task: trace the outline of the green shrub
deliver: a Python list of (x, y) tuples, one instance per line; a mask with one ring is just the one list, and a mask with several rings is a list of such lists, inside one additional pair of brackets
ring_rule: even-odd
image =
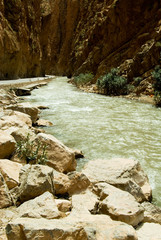
[(92, 81), (94, 77), (95, 76), (91, 73), (86, 73), (84, 74), (83, 73), (79, 74), (79, 75), (74, 77), (74, 82), (76, 85), (77, 86), (84, 85), (92, 82)]
[[(28, 134), (27, 139), (17, 142), (17, 146), (16, 151), (17, 154), (20, 159), (24, 159), (28, 162), (26, 163), (33, 163), (45, 165), (47, 160), (47, 154), (46, 150), (47, 146), (40, 143), (40, 141), (35, 142), (30, 140), (30, 136)], [(41, 149), (41, 153), (40, 155), (40, 151)]]
[(127, 87), (127, 94), (131, 93), (135, 90), (135, 86), (131, 84), (128, 84)]
[(155, 82), (153, 86), (154, 86), (154, 90), (157, 91), (161, 91), (161, 70), (160, 66), (156, 66), (153, 72), (152, 71), (152, 75), (155, 80)]
[(156, 66), (153, 72), (152, 71), (152, 75), (155, 81), (153, 86), (154, 88), (154, 99), (156, 106), (161, 107), (161, 70), (160, 66)]
[(112, 95), (119, 96), (117, 95), (127, 94), (127, 79), (119, 75), (119, 70), (116, 68), (112, 68), (110, 72), (101, 77), (97, 80), (97, 85), (99, 89), (103, 89), (105, 94), (108, 95)]
[(143, 79), (141, 78), (143, 77), (135, 77), (134, 79), (133, 77), (133, 82), (134, 86), (138, 86)]

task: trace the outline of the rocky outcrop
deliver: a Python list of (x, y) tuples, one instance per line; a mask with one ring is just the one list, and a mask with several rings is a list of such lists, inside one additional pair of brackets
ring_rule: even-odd
[(37, 197), (32, 200), (27, 201), (17, 208), (19, 218), (20, 217), (35, 218), (40, 219), (38, 218), (52, 219), (56, 219), (61, 217), (63, 215), (59, 211), (53, 195), (49, 192), (46, 192), (40, 196)]
[(0, 25), (0, 50), (1, 54), (0, 61), (1, 68), (0, 77), (2, 79), (11, 79), (19, 77), (29, 76), (33, 76), (42, 75), (41, 62), (41, 58), (40, 35), (41, 27), (40, 0), (32, 2), (33, 1), (13, 1), (15, 0), (8, 1), (0, 0), (0, 12), (1, 16)]
[(11, 189), (19, 185), (19, 173), (22, 166), (21, 164), (12, 162), (12, 161), (5, 159), (1, 160), (0, 161), (0, 173), (2, 174), (9, 189)]
[(41, 195), (42, 194), (47, 191), (54, 193), (53, 176), (53, 169), (47, 166), (35, 165), (30, 165), (28, 164), (24, 166), (21, 169), (19, 177), (20, 184), (19, 189), (19, 194), (17, 198), (21, 201), (19, 202), (24, 202), (26, 201), (34, 198)]
[(144, 209), (144, 222), (148, 222), (153, 223), (151, 222), (155, 223), (159, 223), (161, 226), (161, 209), (153, 204), (149, 202), (144, 202), (140, 205), (142, 205)]
[(126, 159), (116, 158), (117, 159), (103, 160), (97, 160), (91, 161), (87, 163), (83, 172), (89, 179), (92, 183), (105, 182), (115, 186), (125, 191), (127, 191), (135, 197), (138, 202), (141, 202), (152, 199), (152, 193), (151, 189), (147, 175), (144, 173), (138, 161), (130, 159)]
[(15, 149), (16, 143), (14, 139), (11, 135), (8, 134), (3, 132), (4, 131), (0, 131), (0, 159), (6, 158), (10, 157), (13, 153)]
[(32, 123), (31, 118), (27, 114), (16, 111), (9, 110), (5, 110), (7, 111), (2, 112), (2, 115), (0, 119), (0, 126), (1, 130), (8, 130), (8, 128), (13, 127), (17, 127), (21, 128), (25, 126), (28, 128), (28, 127), (32, 127)]
[(100, 183), (95, 185), (94, 189), (100, 198), (101, 201), (96, 203), (95, 208), (96, 213), (105, 214), (110, 215), (112, 219), (124, 222), (133, 226), (137, 226), (139, 223), (143, 221), (144, 217), (144, 208), (139, 204), (138, 203), (132, 195), (127, 192), (121, 190), (110, 185), (106, 183)]
[(64, 195), (66, 194), (71, 195), (82, 192), (83, 191), (87, 189), (90, 184), (90, 182), (88, 178), (83, 173), (75, 172), (71, 172), (67, 174), (59, 173), (61, 172), (54, 171), (54, 182), (55, 194), (58, 195)]
[(63, 144), (53, 136), (48, 134), (47, 134), (42, 133), (38, 134), (35, 140), (38, 141), (47, 146), (47, 164), (55, 169), (60, 172), (64, 172), (66, 173), (72, 171), (74, 171), (76, 168), (76, 163), (75, 156), (72, 150), (71, 150)]
[(153, 223), (145, 223), (143, 224), (137, 228), (137, 232), (138, 240), (143, 240), (143, 239), (147, 240), (145, 239), (150, 240), (160, 240), (161, 238), (161, 225)]
[(2, 174), (0, 172), (0, 208), (4, 208), (8, 207), (12, 205), (12, 202), (8, 187), (7, 187), (6, 183)]
[(35, 124), (38, 118), (39, 111), (40, 110), (36, 107), (31, 106), (31, 104), (26, 102), (24, 103), (20, 103), (12, 105), (7, 106), (6, 109), (12, 109), (12, 110), (24, 113), (30, 116), (33, 124)]
[(39, 238), (40, 235), (42, 239), (49, 239), (47, 240), (58, 239), (64, 240), (67, 239), (80, 240), (97, 239), (101, 240), (105, 239), (110, 240), (120, 239), (129, 240), (129, 239), (134, 240), (138, 240), (134, 229), (130, 226), (126, 224), (119, 222), (112, 221), (108, 216), (90, 216), (83, 216), (86, 218), (72, 218), (68, 217), (63, 220), (48, 220), (38, 219), (34, 220), (25, 218), (18, 219), (10, 223), (6, 228), (7, 236), (8, 240), (14, 239), (18, 240), (29, 239), (34, 239)]

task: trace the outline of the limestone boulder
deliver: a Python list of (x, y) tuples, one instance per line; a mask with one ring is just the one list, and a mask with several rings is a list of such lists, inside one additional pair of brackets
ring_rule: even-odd
[(15, 92), (9, 92), (3, 89), (0, 89), (0, 106), (1, 104), (5, 106), (5, 105), (14, 104), (12, 103), (17, 103), (17, 98), (14, 93)]
[(7, 187), (6, 183), (2, 174), (0, 172), (0, 208), (4, 208), (8, 207), (12, 205), (12, 202), (8, 187)]
[(69, 178), (70, 184), (68, 191), (69, 195), (72, 195), (76, 193), (79, 193), (87, 189), (87, 188), (90, 184), (90, 182), (88, 178), (87, 178), (85, 174), (77, 172), (71, 172), (67, 174), (68, 178)]
[(31, 95), (31, 90), (29, 88), (25, 88), (17, 87), (19, 88), (14, 88), (14, 93), (15, 91), (16, 96), (26, 96)]
[(74, 171), (76, 168), (76, 162), (74, 154), (70, 149), (63, 144), (53, 136), (48, 134), (43, 133), (39, 133), (41, 134), (38, 134), (35, 140), (38, 141), (47, 146), (47, 160), (48, 158), (47, 165), (48, 165), (53, 168), (60, 172), (66, 173), (72, 171)]
[(9, 190), (17, 186), (18, 186), (19, 182), (19, 173), (22, 166), (21, 164), (13, 162), (9, 160), (5, 159), (1, 160), (0, 161), (0, 172), (3, 176), (7, 185)]
[(43, 119), (38, 119), (36, 122), (36, 126), (41, 127), (46, 127), (53, 126), (53, 123), (47, 120)]
[(50, 220), (42, 219), (20, 218), (8, 224), (6, 228), (6, 232), (8, 240), (20, 240), (43, 239), (51, 240), (56, 239), (65, 240), (69, 239), (74, 240), (88, 240), (87, 235), (85, 231), (81, 226), (73, 225), (72, 223), (68, 222), (68, 223), (58, 219), (59, 220)]
[(96, 209), (96, 213), (103, 214), (108, 214), (112, 219), (124, 222), (133, 226), (137, 226), (139, 223), (143, 221), (144, 217), (144, 209), (136, 200), (132, 195), (113, 186), (106, 183), (99, 183), (94, 186), (95, 193), (96, 192), (102, 201), (97, 202), (95, 206)]
[(68, 190), (70, 186), (70, 182), (68, 177), (67, 174), (65, 174), (58, 172), (54, 170), (54, 184), (55, 194), (58, 195), (64, 195), (69, 192), (68, 191)]
[(63, 212), (67, 212), (71, 211), (72, 206), (71, 201), (64, 199), (55, 199), (56, 204), (59, 211)]
[(25, 103), (20, 103), (7, 106), (6, 109), (12, 109), (12, 110), (21, 112), (26, 114), (30, 116), (33, 124), (35, 124), (38, 118), (39, 110), (38, 108), (31, 105), (30, 103), (24, 102)]
[(144, 222), (156, 223), (161, 224), (161, 208), (160, 208), (149, 202), (144, 202), (140, 205), (142, 205), (144, 209)]
[(98, 196), (92, 192), (88, 189), (86, 191), (81, 193), (82, 194), (76, 194), (72, 196), (72, 210), (71, 214), (72, 216), (74, 215), (75, 217), (80, 216), (84, 217), (85, 214), (90, 215), (93, 210), (95, 206), (98, 201)]
[(3, 112), (3, 116), (0, 119), (0, 126), (1, 130), (5, 130), (11, 127), (18, 127), (20, 128), (26, 126), (26, 127), (30, 127), (32, 126), (32, 122), (30, 116), (24, 113), (22, 113), (17, 111), (7, 110)]
[(83, 191), (90, 185), (90, 182), (88, 178), (82, 173), (76, 172), (76, 171), (68, 173), (69, 174), (65, 174), (55, 171), (54, 172), (54, 182), (55, 194), (59, 195), (63, 195), (67, 193), (67, 194), (71, 195), (82, 192)]
[(19, 179), (20, 183), (19, 190), (19, 195), (18, 197), (21, 203), (26, 201), (34, 198), (41, 195), (42, 194), (47, 191), (54, 193), (53, 176), (53, 169), (47, 166), (39, 165), (32, 165), (26, 164), (28, 165), (23, 166), (20, 171), (20, 175)]
[(147, 200), (151, 200), (152, 196), (152, 192), (147, 175), (146, 175), (142, 169), (140, 164), (137, 160), (127, 159), (115, 158), (117, 159), (105, 160), (95, 160), (88, 162), (83, 171), (83, 172), (89, 179), (92, 183), (105, 182), (115, 186), (125, 191), (127, 191), (135, 197), (138, 202), (142, 202)]
[(136, 229), (137, 234), (138, 238), (138, 240), (161, 240), (161, 226), (160, 224), (152, 223), (145, 223), (143, 224)]
[(83, 152), (81, 150), (75, 149), (73, 151), (76, 159), (80, 158), (84, 158)]
[(37, 197), (32, 200), (25, 202), (17, 208), (18, 214), (19, 217), (36, 218), (37, 218), (56, 219), (62, 217), (62, 213), (59, 211), (53, 195), (49, 192), (46, 192), (42, 194), (43, 195)]
[(11, 132), (11, 134), (14, 138), (16, 142), (24, 141), (28, 138), (26, 137), (29, 137), (30, 141), (34, 140), (36, 136), (36, 135), (32, 129), (25, 127), (23, 127), (21, 128), (12, 129), (14, 130)]
[(112, 221), (109, 216), (101, 215), (92, 216), (92, 215), (85, 215), (84, 218), (82, 217), (75, 218), (70, 216), (63, 219), (51, 220), (44, 219), (20, 218), (13, 221), (8, 224), (6, 228), (6, 232), (8, 240), (21, 240), (40, 239), (44, 239), (51, 240), (56, 239), (65, 240), (69, 239), (74, 240), (97, 240), (95, 239), (102, 240), (133, 240), (137, 240), (136, 232), (132, 226), (120, 222)]
[(15, 149), (16, 143), (14, 139), (11, 135), (8, 134), (3, 132), (4, 131), (0, 131), (0, 159), (7, 158), (9, 158), (13, 153)]
[(14, 219), (17, 212), (16, 213), (16, 209), (13, 205), (12, 207), (0, 209), (0, 240), (7, 240), (7, 237), (5, 233), (5, 228), (8, 223), (9, 222), (13, 219)]

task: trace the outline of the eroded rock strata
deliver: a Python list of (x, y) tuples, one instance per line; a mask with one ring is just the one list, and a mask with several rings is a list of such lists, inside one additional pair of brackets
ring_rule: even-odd
[(144, 82), (141, 91), (146, 91), (151, 83), (150, 72), (159, 63), (161, 47), (161, 6), (160, 1), (146, 0), (127, 1), (123, 0), (93, 0), (89, 1), (85, 0), (38, 0), (34, 1), (28, 0), (21, 0), (17, 1), (13, 0), (0, 0), (0, 49), (1, 53), (0, 58), (0, 78), (4, 79), (28, 76), (36, 76), (46, 74), (66, 75), (70, 76), (76, 74), (89, 71), (94, 73), (96, 77), (95, 79), (113, 67), (120, 67), (122, 73), (128, 77), (128, 81), (132, 81), (133, 77), (141, 76), (148, 79), (148, 83)]

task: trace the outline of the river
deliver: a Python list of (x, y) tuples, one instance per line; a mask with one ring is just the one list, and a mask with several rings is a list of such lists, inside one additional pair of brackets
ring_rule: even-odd
[(32, 91), (32, 95), (25, 98), (29, 101), (36, 105), (44, 105), (49, 107), (49, 109), (43, 110), (41, 114), (41, 118), (50, 120), (54, 126), (45, 128), (46, 132), (52, 134), (66, 145), (70, 147), (82, 150), (86, 158), (78, 160), (78, 170), (81, 170), (85, 163), (94, 159), (107, 159), (107, 161), (112, 161), (111, 159), (116, 157), (136, 159), (139, 160), (144, 170), (148, 175), (153, 191), (153, 200), (157, 205), (161, 207), (161, 184), (160, 180), (161, 168), (161, 110), (154, 107), (149, 104), (140, 103), (133, 100), (128, 100), (123, 98), (111, 97), (95, 94), (82, 92), (72, 85), (67, 83), (67, 77), (58, 77), (50, 82), (47, 86)]

